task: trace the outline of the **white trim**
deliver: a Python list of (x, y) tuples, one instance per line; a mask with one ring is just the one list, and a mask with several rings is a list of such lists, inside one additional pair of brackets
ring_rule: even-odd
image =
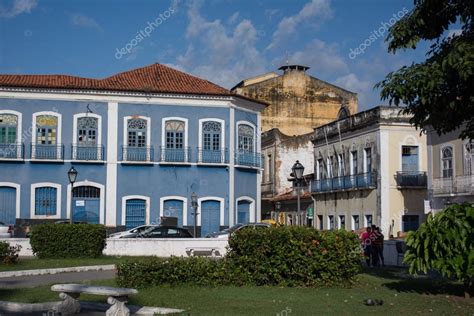
[(351, 214), (351, 230), (356, 230), (355, 226), (355, 222), (354, 217), (357, 216), (359, 220), (359, 228), (357, 229), (361, 229), (360, 220), (360, 215), (358, 214)]
[[(104, 160), (104, 157), (102, 157), (102, 151), (101, 147), (102, 143), (102, 116), (97, 114), (91, 113), (78, 113), (73, 115), (73, 135), (72, 142), (73, 146), (78, 144), (77, 143), (77, 122), (79, 118), (88, 117), (93, 117), (97, 119), (98, 120), (97, 135), (97, 157), (98, 157), (102, 158), (97, 160)], [(74, 160), (72, 156), (72, 152), (71, 155), (71, 160)]]
[(439, 158), (440, 168), (439, 167), (440, 174), (440, 178), (444, 177), (443, 176), (443, 149), (447, 147), (451, 147), (452, 151), (452, 178), (453, 178), (457, 176), (455, 162), (455, 145), (452, 143), (445, 143), (441, 146), (440, 147), (439, 154), (440, 154)]
[(253, 144), (253, 153), (257, 153), (257, 137), (258, 137), (256, 125), (250, 122), (250, 121), (241, 120), (236, 122), (236, 146), (235, 148), (238, 153), (239, 147), (239, 132), (238, 134), (239, 126), (242, 125), (248, 125), (252, 127), (254, 131)]
[(256, 222), (255, 204), (255, 200), (252, 198), (248, 196), (242, 196), (238, 198), (237, 198), (235, 202), (235, 217), (237, 220), (238, 216), (238, 202), (241, 201), (246, 201), (250, 202), (249, 209), (249, 222)]
[(17, 159), (22, 159), (21, 151), (21, 147), (23, 142), (22, 135), (23, 128), (22, 127), (22, 113), (14, 110), (0, 110), (0, 115), (3, 114), (7, 114), (16, 115), (17, 117), (17, 130), (16, 145), (20, 145), (17, 149)]
[[(42, 182), (36, 183), (31, 184), (30, 199), (30, 219), (57, 219), (61, 218), (61, 207), (62, 203), (61, 196), (61, 184), (54, 183), (48, 182)], [(36, 194), (35, 189), (42, 187), (52, 187), (57, 189), (56, 202), (56, 215), (35, 215), (35, 202)]]
[[(256, 208), (255, 221), (260, 223), (261, 219), (261, 192), (262, 176), (262, 172), (260, 169), (257, 173), (256, 186), (257, 186), (256, 195)], [(259, 112), (257, 115), (257, 125), (256, 134), (257, 140), (256, 138), (257, 146), (256, 151), (257, 153), (261, 153), (261, 115)]]
[(107, 200), (107, 204), (106, 225), (115, 227), (117, 224), (116, 216), (117, 210), (117, 172), (118, 150), (118, 103), (114, 102), (109, 102), (107, 112), (107, 154), (107, 165), (106, 186), (107, 192), (106, 196)]
[[(169, 121), (173, 120), (182, 121), (185, 123), (184, 144), (185, 156), (185, 162), (188, 162), (189, 160), (187, 148), (188, 148), (188, 120), (187, 118), (179, 117), (163, 117), (162, 121), (161, 144), (162, 148), (166, 148), (166, 122)], [(161, 149), (161, 161), (165, 161), (165, 151)]]
[[(179, 200), (183, 202), (183, 226), (187, 226), (187, 210), (188, 212), (187, 205), (187, 198), (179, 196), (165, 196), (160, 198), (160, 217), (163, 217), (164, 209), (164, 202), (167, 200)], [(198, 214), (198, 221), (200, 221), (200, 218)]]
[(22, 185), (11, 182), (0, 182), (0, 187), (11, 187), (16, 189), (16, 205), (15, 203), (16, 210), (16, 217), (17, 219), (21, 218), (20, 210), (21, 210), (20, 204), (21, 200), (20, 198), (21, 192), (21, 186)]
[[(217, 118), (202, 118), (204, 119), (199, 119), (199, 123), (198, 146), (202, 151), (203, 147), (202, 130), (203, 123), (211, 121), (213, 121), (217, 122), (221, 124), (221, 152), (222, 150), (221, 159), (221, 163), (225, 163), (225, 121), (221, 119)], [(202, 161), (202, 156), (199, 152), (198, 155), (198, 162), (201, 163)]]
[(198, 209), (197, 226), (201, 226), (201, 213), (202, 215), (201, 208), (201, 203), (207, 201), (218, 201), (220, 204), (220, 219), (219, 224), (220, 226), (224, 226), (224, 209), (225, 211), (224, 202), (225, 202), (224, 198), (208, 196), (207, 197), (203, 197), (198, 199)]
[(235, 187), (235, 128), (235, 110), (232, 106), (229, 111), (229, 195), (228, 200), (229, 214), (228, 213), (229, 218), (228, 221), (229, 227), (233, 226), (235, 222), (234, 213), (234, 209)]
[[(100, 194), (99, 215), (99, 222), (100, 224), (104, 224), (105, 214), (105, 186), (99, 183), (94, 182), (86, 180), (85, 181), (81, 181), (77, 182), (74, 183), (74, 188), (76, 188), (82, 186), (91, 186), (100, 189)], [(71, 184), (67, 184), (67, 218), (70, 219), (71, 217)]]
[(389, 227), (390, 215), (391, 211), (390, 192), (390, 183), (394, 176), (390, 172), (390, 130), (385, 129), (381, 129), (377, 135), (377, 141), (379, 144), (378, 148), (380, 148), (379, 155), (380, 177), (380, 204), (375, 211), (375, 216), (372, 217), (372, 222), (376, 225), (382, 227)]
[[(57, 117), (58, 122), (57, 123), (57, 128), (56, 143), (58, 154), (57, 152), (57, 157), (60, 157), (64, 159), (61, 154), (61, 148), (58, 147), (63, 144), (62, 143), (62, 137), (61, 139), (62, 131), (62, 114), (58, 113), (59, 112), (47, 111), (40, 111), (42, 112), (37, 112), (33, 113), (32, 120), (32, 144), (36, 145), (36, 136), (37, 132), (36, 121), (37, 117), (43, 115), (48, 115)], [(31, 158), (35, 160), (35, 151), (31, 151)], [(62, 159), (58, 159), (56, 160), (60, 160)]]
[(146, 211), (145, 224), (149, 225), (150, 221), (150, 197), (141, 195), (128, 195), (122, 197), (122, 219), (121, 223), (124, 227), (126, 224), (126, 203), (128, 200), (135, 199), (145, 200), (145, 204), (146, 208), (145, 209)]
[[(153, 161), (153, 157), (151, 157), (151, 150), (150, 146), (151, 142), (151, 118), (146, 116), (136, 115), (129, 115), (131, 116), (127, 116), (123, 117), (123, 146), (126, 146), (127, 149), (129, 145), (128, 142), (128, 120), (133, 119), (142, 119), (146, 121), (147, 125), (146, 145), (147, 153), (147, 161)], [(122, 161), (127, 161), (126, 156), (127, 155), (122, 155)]]

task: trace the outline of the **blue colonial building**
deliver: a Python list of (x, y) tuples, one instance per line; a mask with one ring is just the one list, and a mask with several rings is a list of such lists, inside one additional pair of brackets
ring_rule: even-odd
[[(234, 94), (212, 83), (159, 64), (154, 64), (102, 79), (95, 79), (58, 75), (0, 75), (0, 221), (9, 224), (71, 218), (117, 228), (132, 227), (147, 223), (158, 223), (162, 216), (178, 218), (178, 226), (192, 227), (194, 223), (191, 195), (194, 191), (198, 197), (198, 231), (203, 235), (240, 222), (259, 221), (261, 169), (260, 142), (260, 112), (266, 104)], [(79, 173), (72, 190), (66, 174), (72, 165)]]

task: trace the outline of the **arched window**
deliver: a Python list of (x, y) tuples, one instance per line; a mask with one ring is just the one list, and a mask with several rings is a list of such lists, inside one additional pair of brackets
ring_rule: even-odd
[(212, 121), (207, 121), (203, 123), (202, 130), (203, 150), (210, 150), (217, 151), (221, 149), (221, 140), (222, 126), (220, 122)]
[(0, 114), (0, 144), (14, 144), (17, 140), (18, 121), (18, 117), (17, 115), (9, 114)]
[(56, 145), (58, 138), (58, 117), (51, 115), (40, 115), (36, 117), (36, 145)]
[(453, 176), (453, 149), (451, 146), (447, 146), (442, 149), (442, 160), (441, 158), (442, 166), (442, 177), (445, 178), (449, 178)]
[(341, 106), (340, 110), (339, 110), (337, 118), (338, 120), (346, 118), (350, 116), (350, 112), (348, 108), (346, 108), (348, 107), (344, 105), (342, 106)]
[(77, 123), (77, 142), (78, 146), (89, 147), (94, 147), (97, 145), (98, 125), (98, 119), (94, 117), (79, 117)]
[(252, 126), (245, 124), (240, 124), (238, 128), (238, 146), (239, 152), (254, 152), (254, 129)]
[(166, 149), (183, 149), (184, 145), (185, 122), (177, 120), (170, 120), (166, 122), (165, 128), (166, 136)]
[(146, 119), (136, 118), (129, 119), (127, 124), (128, 132), (128, 147), (147, 147), (147, 123)]
[(33, 114), (33, 123), (35, 131), (33, 135), (32, 158), (35, 159), (41, 159), (52, 160), (63, 159), (63, 149), (61, 143), (61, 115), (55, 112), (40, 112)]

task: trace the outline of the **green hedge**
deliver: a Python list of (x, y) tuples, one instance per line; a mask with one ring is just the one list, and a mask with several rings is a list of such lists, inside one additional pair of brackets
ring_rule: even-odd
[(106, 230), (103, 225), (89, 224), (42, 224), (33, 227), (31, 234), (30, 241), (33, 251), (38, 258), (84, 258), (97, 257), (102, 255), (102, 251), (105, 246)]
[(229, 251), (225, 258), (218, 260), (210, 258), (184, 258), (174, 257), (167, 259), (152, 258), (148, 260), (124, 262), (118, 265), (118, 282), (121, 286), (142, 287), (163, 284), (169, 284), (174, 285), (184, 283), (199, 285), (238, 285), (317, 286), (321, 285), (328, 286), (350, 282), (359, 271), (361, 257), (360, 244), (356, 235), (350, 232), (340, 231), (320, 232), (310, 228), (300, 227), (281, 227), (268, 229), (254, 230), (243, 230), (232, 236), (229, 242)]

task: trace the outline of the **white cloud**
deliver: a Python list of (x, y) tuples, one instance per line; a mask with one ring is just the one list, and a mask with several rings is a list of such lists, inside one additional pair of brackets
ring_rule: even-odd
[(71, 15), (71, 23), (76, 26), (81, 27), (99, 30), (101, 30), (101, 29), (99, 25), (93, 18), (78, 13), (76, 14)]
[(451, 37), (459, 35), (462, 33), (462, 29), (452, 29), (448, 31), (448, 33), (447, 37)]
[(14, 0), (12, 8), (8, 10), (4, 8), (0, 5), (0, 16), (3, 17), (8, 18), (12, 18), (23, 13), (30, 13), (37, 5), (37, 0)]
[(235, 23), (238, 19), (240, 14), (238, 11), (236, 12), (229, 17), (228, 22), (230, 24), (235, 24)]
[(236, 18), (236, 26), (229, 29), (219, 20), (209, 21), (202, 17), (199, 11), (199, 7), (194, 1), (188, 9), (189, 24), (188, 24), (186, 36), (189, 42), (185, 53), (177, 57), (175, 62), (180, 68), (196, 75), (207, 79), (225, 87), (229, 88), (244, 78), (255, 74), (259, 74), (265, 71), (265, 60), (256, 46), (259, 36), (257, 31), (251, 21), (245, 19), (240, 21)]
[(329, 76), (340, 75), (348, 72), (349, 70), (348, 66), (342, 57), (336, 44), (328, 44), (318, 39), (315, 39), (303, 48), (303, 50), (295, 52), (289, 56), (289, 64), (299, 64), (311, 67), (313, 72), (320, 76)]
[(373, 107), (379, 104), (374, 104), (377, 100), (373, 93), (373, 87), (374, 83), (368, 80), (364, 80), (360, 79), (357, 75), (353, 73), (348, 74), (340, 77), (335, 80), (334, 84), (339, 86), (350, 91), (358, 94), (359, 107), (359, 111), (365, 110)]
[(298, 14), (291, 16), (283, 18), (280, 22), (276, 30), (273, 34), (272, 38), (272, 42), (267, 46), (267, 49), (275, 48), (277, 46), (285, 39), (295, 32), (298, 26), (302, 23), (317, 18), (319, 22), (326, 20), (332, 16), (332, 11), (330, 5), (330, 0), (313, 0), (308, 3), (300, 10)]

